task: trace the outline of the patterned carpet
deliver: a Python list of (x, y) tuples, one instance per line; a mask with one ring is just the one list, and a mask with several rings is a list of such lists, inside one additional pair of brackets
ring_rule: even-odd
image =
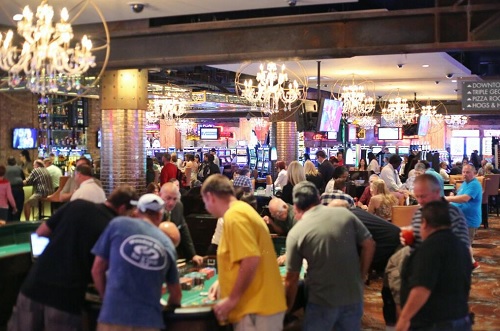
[[(489, 229), (480, 228), (477, 233), (473, 246), (474, 255), (476, 259), (480, 264), (480, 268), (473, 273), (469, 304), (471, 309), (475, 314), (475, 319), (476, 323), (473, 327), (473, 331), (489, 331), (500, 330), (500, 222), (500, 218), (490, 214)], [(386, 330), (382, 314), (382, 299), (380, 293), (382, 285), (382, 279), (372, 281), (365, 289), (365, 313), (363, 317), (363, 330)]]

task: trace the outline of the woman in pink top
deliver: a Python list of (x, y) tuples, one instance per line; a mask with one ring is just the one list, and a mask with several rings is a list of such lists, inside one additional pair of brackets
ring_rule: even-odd
[(9, 204), (12, 208), (12, 212), (15, 213), (17, 212), (16, 204), (13, 196), (10, 182), (4, 178), (6, 172), (6, 168), (4, 165), (0, 165), (0, 220), (8, 220)]

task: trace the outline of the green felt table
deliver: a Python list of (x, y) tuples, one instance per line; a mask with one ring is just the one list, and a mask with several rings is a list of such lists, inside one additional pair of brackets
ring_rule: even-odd
[(30, 247), (30, 243), (22, 243), (18, 244), (15, 244), (3, 246), (0, 247), (0, 258), (8, 257), (11, 256), (21, 254), (29, 253), (31, 248)]
[[(218, 279), (217, 273), (215, 276), (208, 280), (204, 283), (203, 287), (199, 286), (194, 288), (190, 290), (182, 290), (181, 308), (198, 307), (208, 307), (212, 306), (215, 302), (211, 300), (209, 300), (206, 294), (209, 290), (213, 283)], [(285, 277), (286, 274), (286, 267), (281, 265), (280, 270), (280, 274)], [(162, 298), (166, 303), (168, 300), (169, 294), (167, 293), (162, 296)], [(301, 272), (301, 279), (303, 279), (303, 272)], [(179, 312), (177, 309), (176, 312)]]

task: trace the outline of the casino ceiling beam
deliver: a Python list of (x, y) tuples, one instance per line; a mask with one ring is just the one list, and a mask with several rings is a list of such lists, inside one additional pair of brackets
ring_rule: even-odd
[[(159, 66), (218, 64), (271, 59), (292, 60), (350, 57), (354, 56), (446, 51), (498, 50), (500, 46), (500, 2), (496, 0), (483, 0), (483, 4), (467, 5), (459, 2), (455, 5), (430, 8), (392, 11), (376, 10), (345, 12), (336, 12), (265, 18), (258, 18), (171, 25), (149, 27), (149, 20), (108, 23), (111, 37), (111, 54), (107, 68), (143, 68)], [(97, 38), (102, 27), (94, 24), (74, 27), (80, 31), (90, 32)]]

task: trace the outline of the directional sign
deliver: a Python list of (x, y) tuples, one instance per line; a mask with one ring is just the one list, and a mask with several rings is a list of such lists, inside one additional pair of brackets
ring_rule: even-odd
[(464, 81), (462, 88), (462, 109), (466, 111), (469, 110), (500, 110), (500, 81), (488, 81), (480, 82)]

